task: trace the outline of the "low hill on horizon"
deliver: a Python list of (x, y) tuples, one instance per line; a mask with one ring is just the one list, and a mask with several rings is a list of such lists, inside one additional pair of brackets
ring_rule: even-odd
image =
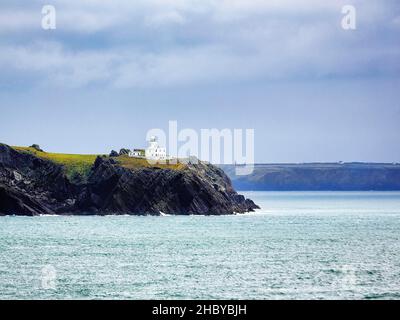
[(220, 166), (230, 178), (234, 186), (238, 190), (267, 191), (395, 191), (400, 190), (400, 164), (396, 163), (372, 163), (353, 162), (349, 163), (313, 163), (291, 164), (255, 164), (253, 173), (246, 176), (239, 176), (235, 174), (235, 165), (222, 165)]

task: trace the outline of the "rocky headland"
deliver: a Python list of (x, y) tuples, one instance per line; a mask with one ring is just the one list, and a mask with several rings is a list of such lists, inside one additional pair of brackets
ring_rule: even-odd
[[(88, 169), (85, 176), (72, 176), (67, 174), (66, 166), (39, 156), (34, 153), (17, 149), (0, 143), (0, 215), (38, 215), (42, 214), (95, 215), (118, 214), (143, 215), (159, 215), (163, 213), (167, 214), (184, 215), (194, 214), (203, 215), (215, 215), (241, 213), (252, 211), (258, 207), (254, 202), (237, 193), (233, 188), (230, 180), (223, 170), (208, 163), (188, 164), (177, 168), (140, 166), (128, 167), (118, 157), (98, 156)], [(37, 151), (44, 155), (43, 150)]]

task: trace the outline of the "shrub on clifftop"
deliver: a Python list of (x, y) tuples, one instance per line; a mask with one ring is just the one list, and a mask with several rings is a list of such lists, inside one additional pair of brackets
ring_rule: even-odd
[(30, 146), (32, 148), (40, 152), (44, 152), (40, 147), (38, 144), (34, 144)]

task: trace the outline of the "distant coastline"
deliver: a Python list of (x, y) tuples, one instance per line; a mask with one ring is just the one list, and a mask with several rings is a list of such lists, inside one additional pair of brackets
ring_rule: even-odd
[(235, 189), (240, 190), (269, 191), (400, 191), (400, 163), (382, 163), (354, 162), (344, 163), (340, 162), (338, 163), (301, 163), (297, 164), (293, 163), (281, 164), (277, 163), (271, 164), (255, 164), (253, 173), (246, 176), (239, 176), (235, 174), (235, 165), (222, 165), (220, 166), (231, 179)]

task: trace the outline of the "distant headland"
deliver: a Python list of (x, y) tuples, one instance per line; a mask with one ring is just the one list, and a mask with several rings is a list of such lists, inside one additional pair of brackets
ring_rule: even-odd
[(369, 163), (355, 162), (347, 163), (339, 162), (337, 163), (311, 163), (289, 164), (255, 164), (254, 169), (252, 174), (244, 176), (236, 176), (233, 165), (222, 165), (220, 166), (231, 179), (234, 187), (238, 190), (271, 191), (395, 191), (400, 190), (400, 163)]

